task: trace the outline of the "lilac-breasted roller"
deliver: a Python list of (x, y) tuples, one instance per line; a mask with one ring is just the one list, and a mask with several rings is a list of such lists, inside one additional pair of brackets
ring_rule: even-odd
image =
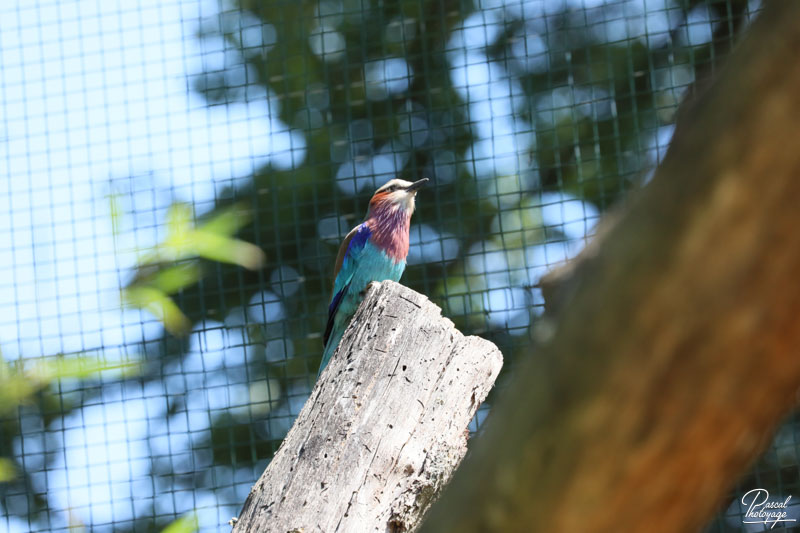
[(349, 232), (340, 246), (335, 265), (333, 295), (330, 302), (326, 330), (323, 338), (324, 352), (320, 367), (319, 375), (331, 359), (352, 317), (363, 298), (366, 287), (373, 281), (399, 280), (405, 268), (409, 245), (410, 220), (415, 208), (415, 197), (418, 189), (429, 180), (424, 178), (412, 183), (399, 179), (392, 179), (376, 191), (370, 201), (367, 215), (364, 221)]

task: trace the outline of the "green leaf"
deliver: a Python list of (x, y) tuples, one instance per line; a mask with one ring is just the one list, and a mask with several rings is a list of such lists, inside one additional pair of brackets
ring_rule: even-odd
[(147, 281), (147, 284), (157, 289), (166, 294), (173, 294), (195, 283), (201, 279), (202, 275), (202, 270), (200, 265), (195, 261), (176, 264), (160, 270)]
[(238, 204), (221, 210), (197, 228), (194, 224), (192, 208), (185, 204), (175, 203), (170, 208), (166, 217), (167, 237), (152, 250), (140, 255), (137, 276), (121, 294), (126, 305), (148, 311), (161, 320), (167, 330), (174, 335), (185, 335), (192, 324), (169, 295), (174, 294), (198, 282), (203, 276), (200, 259), (232, 264), (252, 270), (260, 269), (266, 261), (266, 255), (258, 246), (231, 236), (250, 221), (250, 214)]
[(198, 255), (203, 258), (219, 262), (235, 264), (251, 270), (256, 270), (262, 267), (266, 259), (262, 250), (258, 247), (244, 241), (205, 231), (195, 231), (192, 236), (195, 249)]
[(235, 264), (250, 269), (260, 268), (266, 259), (262, 250), (255, 245), (230, 237), (237, 231), (249, 222), (250, 216), (239, 206), (230, 207), (221, 211), (208, 221), (195, 229), (190, 209), (187, 205), (177, 203), (172, 206), (167, 215), (168, 234), (164, 241), (157, 245), (154, 251), (141, 259), (140, 264), (168, 263), (197, 257), (220, 262)]
[(248, 224), (252, 218), (248, 210), (239, 205), (237, 205), (222, 210), (216, 214), (209, 220), (200, 226), (201, 230), (222, 235), (233, 235), (240, 229)]
[(10, 459), (4, 457), (0, 457), (0, 483), (5, 482), (11, 481), (15, 479), (17, 475), (17, 469), (14, 462)]
[(189, 330), (192, 324), (171, 298), (164, 292), (154, 287), (146, 286), (136, 286), (128, 288), (123, 291), (123, 298), (126, 304), (136, 308), (145, 309), (163, 322), (165, 329), (174, 335), (185, 335)]
[(199, 527), (197, 516), (194, 512), (189, 514), (185, 515), (166, 526), (162, 531), (162, 533), (193, 533), (197, 531)]
[(105, 372), (113, 372), (122, 377), (140, 373), (142, 364), (138, 361), (110, 361), (100, 356), (76, 354), (66, 356), (62, 355), (36, 358), (27, 358), (8, 363), (0, 359), (0, 414), (9, 412), (28, 402), (34, 394), (55, 382), (62, 379), (78, 379), (83, 380), (98, 376)]
[(65, 357), (48, 357), (40, 359), (25, 375), (43, 385), (48, 385), (54, 381), (62, 379), (77, 379), (82, 380), (97, 376), (102, 373), (117, 370), (119, 375), (126, 376), (138, 374), (141, 368), (140, 362), (116, 361), (109, 361), (99, 356), (81, 356)]

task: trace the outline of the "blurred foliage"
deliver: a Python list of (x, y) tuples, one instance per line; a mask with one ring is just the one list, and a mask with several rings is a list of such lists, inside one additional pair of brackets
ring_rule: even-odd
[(15, 465), (13, 461), (8, 458), (0, 457), (0, 483), (10, 481), (17, 477), (17, 470)]
[(46, 500), (46, 488), (34, 482), (31, 476), (36, 470), (35, 466), (38, 462), (15, 452), (14, 441), (24, 427), (47, 427), (50, 422), (60, 417), (62, 412), (67, 412), (82, 405), (83, 391), (90, 390), (91, 381), (114, 380), (139, 375), (143, 369), (137, 361), (110, 361), (101, 356), (86, 354), (71, 354), (7, 361), (0, 355), (0, 500), (5, 508), (14, 508), (9, 502), (10, 495), (29, 493), (25, 504), (30, 514), (35, 515), (48, 507)]
[(28, 359), (6, 362), (0, 353), (0, 414), (6, 415), (23, 405), (31, 403), (35, 395), (60, 380), (71, 379), (84, 380), (114, 371), (120, 378), (140, 373), (140, 364), (133, 362), (112, 362), (98, 356), (84, 355), (62, 355)]
[[(163, 322), (166, 331), (174, 335), (186, 335), (192, 324), (169, 296), (197, 283), (203, 276), (202, 260), (216, 261), (236, 265), (253, 270), (261, 268), (265, 261), (265, 254), (259, 247), (231, 237), (251, 219), (245, 210), (236, 205), (224, 208), (196, 226), (193, 219), (191, 206), (179, 203), (171, 205), (166, 217), (167, 236), (164, 240), (139, 258), (137, 275), (123, 290), (123, 302), (131, 307), (146, 309)], [(119, 208), (112, 207), (112, 221), (115, 231), (119, 224)]]
[(164, 528), (161, 533), (193, 533), (198, 530), (199, 525), (197, 515), (193, 513), (192, 514), (186, 515), (174, 521)]
[[(188, 204), (174, 204), (166, 217), (167, 235), (158, 247), (139, 256), (138, 268), (122, 293), (125, 304), (150, 311), (165, 323), (164, 337), (142, 343), (142, 383), (158, 383), (168, 405), (166, 423), (187, 417), (191, 391), (226, 385), (230, 407), (207, 407), (212, 429), (189, 440), (190, 460), (154, 457), (150, 468), (157, 494), (211, 488), (220, 503), (237, 504), (277, 448), (310, 391), (320, 359), (333, 264), (339, 241), (363, 216), (374, 187), (391, 178), (431, 177), (434, 185), (421, 193), (413, 222), (422, 251), (408, 266), (402, 283), (432, 297), (464, 333), (484, 335), (503, 350), (507, 372), (513, 372), (516, 359), (528, 355), (530, 327), (542, 304), (531, 281), (530, 252), (537, 246), (569, 240), (563, 227), (544, 225), (541, 205), (544, 194), (568, 194), (588, 212), (605, 210), (646, 179), (661, 130), (674, 122), (678, 101), (702, 83), (725, 56), (748, 17), (748, 2), (736, 0), (645, 2), (667, 22), (657, 33), (647, 34), (648, 12), (636, 12), (631, 2), (592, 3), (579, 9), (574, 2), (488, 2), (479, 5), (470, 0), (323, 0), (306, 2), (238, 0), (198, 24), (199, 47), (218, 57), (188, 81), (212, 106), (266, 97), (275, 127), (287, 128), (303, 141), (286, 148), (295, 165), (267, 163), (245, 179), (232, 179), (208, 214), (196, 217)], [(81, 395), (63, 394), (19, 371), (0, 394), (25, 396), (25, 416), (37, 416), (45, 429), (100, 389), (81, 388)], [(19, 417), (1, 418), (0, 455), (14, 462), (0, 465), (0, 476), (18, 473), (16, 492), (31, 494), (25, 502), (2, 500), (7, 512), (26, 517), (47, 508), (46, 494), (28, 475), (47, 466), (20, 465), (13, 443), (20, 433)], [(207, 328), (223, 330), (226, 348), (242, 356), (213, 369), (171, 379), (190, 355), (189, 331), (201, 338)], [(459, 76), (472, 64), (488, 64), (484, 114), (479, 116), (476, 100)], [(149, 512), (137, 506), (137, 520), (114, 531), (159, 531), (165, 521), (154, 506)], [(711, 37), (696, 45), (686, 36), (699, 15), (707, 14)], [(483, 128), (505, 112), (513, 133), (487, 139)], [(491, 157), (513, 148), (514, 170), (492, 168)], [(516, 312), (505, 319), (491, 307), (497, 294)], [(112, 224), (116, 232), (125, 213), (112, 195)], [(507, 86), (507, 98), (491, 99), (498, 84)]]

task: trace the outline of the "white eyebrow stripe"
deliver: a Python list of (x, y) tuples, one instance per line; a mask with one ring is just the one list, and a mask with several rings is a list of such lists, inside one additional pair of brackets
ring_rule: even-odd
[(375, 193), (381, 192), (386, 192), (389, 188), (394, 187), (399, 187), (406, 188), (413, 183), (397, 178), (396, 178), (389, 181), (385, 184), (377, 189)]

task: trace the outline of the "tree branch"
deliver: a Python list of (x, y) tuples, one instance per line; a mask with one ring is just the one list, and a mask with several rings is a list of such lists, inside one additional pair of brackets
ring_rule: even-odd
[(778, 423), (795, 406), (800, 378), (800, 155), (797, 141), (800, 121), (800, 2), (770, 1), (715, 82), (679, 123), (669, 153), (650, 184), (633, 199), (599, 246), (592, 247), (576, 266), (563, 301), (546, 341), (515, 372), (515, 380), (494, 406), (482, 436), (421, 529), (435, 533), (494, 531), (670, 532), (699, 530), (714, 514), (735, 481), (766, 447)]

